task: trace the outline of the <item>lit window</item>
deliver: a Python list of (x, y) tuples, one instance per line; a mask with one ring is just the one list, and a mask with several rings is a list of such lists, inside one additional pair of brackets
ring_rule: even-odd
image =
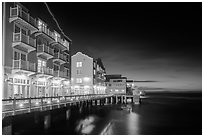
[(76, 67), (82, 67), (82, 62), (77, 62)]
[(77, 78), (76, 81), (76, 83), (82, 83), (82, 79), (81, 78)]
[(46, 61), (45, 61), (38, 59), (38, 72), (42, 72), (44, 70), (42, 69), (46, 67)]

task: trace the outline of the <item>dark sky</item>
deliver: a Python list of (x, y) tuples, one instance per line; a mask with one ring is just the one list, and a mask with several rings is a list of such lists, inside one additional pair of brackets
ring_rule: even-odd
[[(62, 2), (54, 3), (47, 3), (55, 16), (66, 35), (72, 39), (72, 55), (79, 51), (96, 58), (100, 56), (106, 68), (107, 74), (121, 74), (129, 79), (133, 79), (139, 81), (152, 81), (150, 82), (139, 82), (138, 86), (155, 87), (160, 88), (177, 89), (202, 90), (202, 2), (189, 3), (157, 3), (121, 2), (107, 3), (103, 2), (91, 3), (78, 3)], [(31, 15), (37, 16), (39, 17), (49, 24), (53, 21), (46, 8), (43, 3), (23, 3), (30, 11)]]

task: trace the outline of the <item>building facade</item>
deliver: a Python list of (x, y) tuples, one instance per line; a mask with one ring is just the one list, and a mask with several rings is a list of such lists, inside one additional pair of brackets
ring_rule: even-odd
[(105, 81), (106, 85), (106, 93), (109, 94), (126, 94), (126, 88), (127, 88), (126, 84), (127, 78), (125, 77), (120, 76), (122, 75), (106, 75), (106, 83)]
[(94, 59), (80, 52), (77, 52), (76, 54), (72, 56), (71, 61), (72, 59), (71, 70), (72, 68), (71, 77), (71, 84), (72, 94), (78, 95), (93, 94), (104, 94), (105, 92), (105, 69), (102, 63), (101, 59)]
[(93, 68), (93, 72), (94, 82), (93, 80), (94, 85), (93, 90), (94, 88), (94, 94), (105, 94), (106, 86), (105, 82), (106, 78), (105, 75), (106, 77), (106, 73), (105, 68), (103, 64), (101, 59), (99, 57), (98, 59), (94, 59)]
[[(29, 12), (22, 4), (18, 3), (3, 3), (3, 56), (4, 78), (3, 98), (18, 98), (39, 97), (60, 96), (69, 95), (71, 88), (70, 83), (71, 69), (70, 50), (71, 40), (58, 32), (54, 29), (50, 27), (41, 19), (32, 17)], [(53, 27), (51, 23), (49, 25)]]

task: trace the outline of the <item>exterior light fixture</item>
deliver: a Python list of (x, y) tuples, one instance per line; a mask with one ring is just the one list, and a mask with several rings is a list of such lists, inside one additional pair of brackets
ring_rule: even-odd
[(90, 86), (84, 86), (84, 88), (90, 88)]
[(23, 107), (23, 103), (20, 103), (19, 106), (22, 107)]
[(85, 82), (89, 82), (90, 80), (90, 78), (89, 77), (85, 77), (83, 78)]

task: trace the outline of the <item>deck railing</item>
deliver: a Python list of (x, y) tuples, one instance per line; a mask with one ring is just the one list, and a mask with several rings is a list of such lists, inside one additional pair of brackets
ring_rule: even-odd
[(21, 9), (18, 5), (17, 7), (12, 7), (14, 8), (10, 7), (10, 18), (17, 17), (23, 18), (22, 19), (36, 27), (37, 27), (37, 22), (35, 18), (34, 20), (34, 18), (30, 16), (30, 14), (22, 10), (22, 7)]
[(51, 55), (54, 55), (54, 49), (49, 47), (50, 46), (48, 46), (44, 44), (40, 44), (42, 45), (38, 45), (37, 50), (39, 52), (43, 52), (47, 53)]
[(47, 28), (45, 28), (41, 25), (42, 26), (38, 26), (39, 31), (41, 31), (48, 35), (49, 36), (54, 39), (55, 37), (54, 38), (54, 33)]
[(20, 60), (13, 60), (13, 69), (20, 69), (30, 71), (36, 71), (35, 64), (36, 63), (32, 63), (28, 61)]
[(42, 111), (43, 109), (43, 107), (50, 106), (58, 105), (59, 106), (61, 104), (73, 103), (81, 101), (91, 100), (109, 97), (113, 96), (114, 95), (102, 94), (88, 94), (86, 95), (78, 95), (64, 96), (48, 97), (44, 97), (26, 98), (22, 98), (4, 99), (2, 101), (3, 105), (2, 106), (2, 111), (3, 113), (10, 112), (14, 115), (16, 114), (16, 111), (25, 110), (29, 110), (27, 111), (31, 112), (31, 109), (40, 108)]
[(53, 69), (52, 69), (48, 67), (42, 67), (38, 69), (38, 72), (44, 74), (53, 75)]
[(36, 40), (32, 38), (27, 35), (24, 34), (20, 32), (21, 33), (13, 33), (13, 42), (22, 42), (33, 47), (36, 47)]

